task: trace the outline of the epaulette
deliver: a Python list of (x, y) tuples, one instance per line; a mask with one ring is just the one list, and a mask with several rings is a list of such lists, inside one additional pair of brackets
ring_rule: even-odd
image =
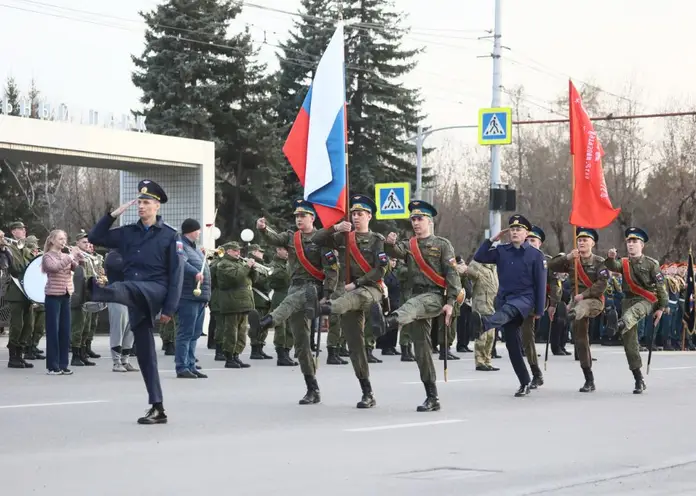
[(599, 261), (603, 263), (604, 262), (607, 260), (603, 257), (599, 255), (595, 254), (593, 254), (594, 259)]
[(162, 222), (163, 226), (165, 226), (176, 232), (177, 231), (179, 231), (174, 227), (165, 222)]
[(382, 234), (377, 232), (373, 232), (378, 238), (381, 241), (385, 241), (386, 239)]
[(652, 262), (659, 268), (660, 266), (659, 262), (655, 259), (651, 257), (647, 256), (644, 257)]
[(557, 259), (560, 257), (566, 257), (567, 254), (563, 252), (560, 252), (560, 253), (554, 256), (550, 257), (552, 260)]

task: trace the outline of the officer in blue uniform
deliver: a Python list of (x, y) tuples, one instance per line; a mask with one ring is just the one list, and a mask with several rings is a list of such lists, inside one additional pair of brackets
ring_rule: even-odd
[[(157, 214), (162, 204), (168, 201), (167, 195), (159, 185), (149, 180), (143, 180), (138, 185), (138, 197), (101, 218), (89, 233), (88, 238), (92, 244), (117, 249), (122, 254), (124, 280), (101, 287), (92, 279), (89, 286), (91, 293), (89, 301), (114, 302), (128, 306), (130, 323), (134, 336), (138, 361), (152, 407), (144, 417), (138, 419), (139, 424), (160, 424), (168, 422), (164, 409), (153, 332), (156, 316), (160, 314), (160, 322), (165, 323), (169, 322), (177, 309), (182, 289), (185, 261), (183, 244), (175, 228), (164, 223), (161, 216)], [(137, 202), (139, 222), (111, 229), (112, 224), (124, 211)]]
[[(524, 216), (515, 214), (509, 218), (509, 227), (490, 239), (485, 240), (474, 255), (474, 260), (480, 263), (497, 265), (499, 288), (495, 301), (496, 311), (492, 316), (482, 317), (476, 312), (472, 312), (472, 328), (477, 335), (485, 330), (493, 328), (502, 328), (505, 336), (506, 347), (509, 353), (511, 363), (520, 383), (520, 387), (516, 393), (516, 397), (526, 396), (530, 391), (530, 377), (522, 352), (520, 327), (525, 319), (532, 313), (537, 320), (543, 316), (546, 296), (546, 282), (547, 274), (546, 263), (543, 253), (529, 244), (526, 239), (532, 228), (531, 224)], [(493, 243), (509, 232), (511, 242), (493, 247)]]

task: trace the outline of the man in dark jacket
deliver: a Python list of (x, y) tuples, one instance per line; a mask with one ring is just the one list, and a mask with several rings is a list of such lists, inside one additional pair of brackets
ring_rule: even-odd
[(177, 312), (178, 324), (175, 341), (175, 365), (178, 378), (206, 378), (206, 375), (197, 370), (196, 366), (195, 351), (197, 340), (201, 336), (206, 306), (210, 300), (211, 294), (210, 270), (205, 261), (205, 254), (195, 245), (201, 233), (201, 227), (198, 221), (189, 218), (184, 221), (181, 227), (181, 232), (186, 261), (184, 271), (184, 277), (181, 296)]

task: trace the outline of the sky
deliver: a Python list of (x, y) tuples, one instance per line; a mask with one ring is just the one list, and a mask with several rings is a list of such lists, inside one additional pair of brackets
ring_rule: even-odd
[[(505, 91), (523, 84), (531, 118), (564, 118), (549, 112), (551, 101), (566, 92), (569, 75), (580, 87), (585, 81), (601, 86), (609, 99), (630, 98), (645, 112), (660, 111), (670, 102), (691, 110), (696, 102), (696, 60), (686, 52), (691, 45), (692, 20), (696, 17), (696, 3), (683, 0), (587, 0), (572, 2), (565, 0), (502, 0), (502, 83)], [(132, 56), (142, 53), (144, 25), (137, 12), (157, 6), (158, 0), (120, 0), (114, 3), (103, 0), (3, 0), (0, 4), (0, 77), (12, 76), (26, 89), (33, 77), (46, 100), (84, 111), (89, 109), (120, 114), (139, 108), (139, 91), (131, 83)], [(494, 0), (396, 0), (397, 7), (408, 15), (412, 33), (406, 37), (407, 46), (426, 47), (417, 67), (403, 82), (422, 91), (427, 118), (423, 126), (439, 127), (477, 124), (479, 108), (490, 107), (492, 95), (492, 43), (488, 31), (494, 28)], [(233, 23), (232, 30), (248, 27), (261, 48), (261, 59), (276, 68), (275, 45), (287, 36), (297, 16), (272, 11), (266, 8), (297, 12), (300, 0), (256, 0), (246, 4), (243, 14)], [(431, 147), (450, 141), (476, 146), (476, 129), (465, 129), (434, 133), (427, 143)], [(510, 103), (504, 92), (502, 104)]]

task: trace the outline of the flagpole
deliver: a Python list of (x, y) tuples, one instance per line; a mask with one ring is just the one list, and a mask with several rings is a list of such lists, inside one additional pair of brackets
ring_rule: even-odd
[[(575, 193), (575, 189), (576, 185), (575, 182), (574, 163), (572, 151), (573, 142), (572, 119), (569, 115), (569, 134), (570, 138), (569, 143), (569, 153), (571, 173), (571, 209), (573, 208), (573, 204)], [(578, 275), (579, 253), (578, 257), (574, 259), (574, 285), (575, 295), (578, 295)], [(573, 250), (577, 250), (577, 226), (573, 225)], [(571, 90), (572, 82), (569, 78), (569, 114), (572, 112), (572, 101)]]
[[(351, 223), (350, 202), (349, 160), (348, 143), (348, 130), (347, 107), (347, 102), (344, 101), (344, 121), (345, 137), (344, 141), (345, 155), (345, 215), (344, 220)], [(350, 284), (350, 255), (348, 247), (349, 245), (350, 233), (346, 231), (345, 236), (345, 285)], [(342, 2), (339, 2), (339, 25), (343, 25), (343, 7)], [(344, 70), (344, 100), (346, 95), (345, 68)], [(345, 67), (345, 31), (343, 41), (344, 46), (344, 69)]]

